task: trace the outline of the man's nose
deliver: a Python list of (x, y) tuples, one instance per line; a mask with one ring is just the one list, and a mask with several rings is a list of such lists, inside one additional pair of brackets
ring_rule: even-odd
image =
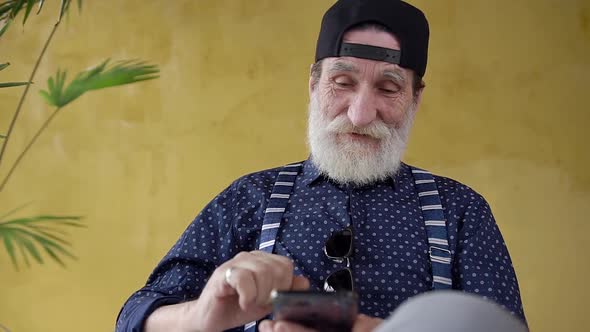
[(377, 115), (377, 109), (375, 97), (371, 92), (363, 89), (357, 93), (349, 106), (347, 114), (348, 117), (354, 126), (359, 127), (364, 127), (368, 125), (374, 121)]

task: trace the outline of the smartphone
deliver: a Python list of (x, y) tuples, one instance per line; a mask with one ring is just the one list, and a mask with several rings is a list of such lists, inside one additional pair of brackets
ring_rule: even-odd
[(336, 292), (292, 291), (285, 292), (279, 291), (273, 291), (271, 295), (273, 307), (273, 316), (275, 320), (287, 320), (320, 331), (351, 331), (358, 312), (358, 298), (355, 292)]

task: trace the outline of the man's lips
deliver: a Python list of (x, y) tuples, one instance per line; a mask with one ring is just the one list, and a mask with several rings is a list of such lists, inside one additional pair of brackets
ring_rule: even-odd
[(350, 132), (352, 133), (346, 133), (351, 137), (355, 138), (359, 138), (370, 139), (376, 140), (378, 139), (372, 136), (363, 134), (356, 133)]
[(339, 133), (339, 135), (345, 137), (346, 139), (350, 139), (356, 141), (366, 142), (370, 142), (375, 143), (379, 141), (380, 140), (370, 135), (366, 135), (357, 133), (350, 132), (348, 133)]

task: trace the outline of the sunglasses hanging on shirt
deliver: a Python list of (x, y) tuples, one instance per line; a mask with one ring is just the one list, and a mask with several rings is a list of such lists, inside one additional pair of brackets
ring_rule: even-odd
[(346, 262), (346, 267), (330, 274), (326, 279), (324, 283), (324, 290), (328, 292), (349, 291), (354, 291), (354, 286), (352, 272), (350, 268), (350, 257), (352, 257), (354, 251), (353, 244), (353, 232), (351, 227), (347, 227), (346, 229), (339, 231), (333, 232), (329, 239), (325, 242), (324, 251), (325, 255), (331, 260), (338, 263), (342, 263)]

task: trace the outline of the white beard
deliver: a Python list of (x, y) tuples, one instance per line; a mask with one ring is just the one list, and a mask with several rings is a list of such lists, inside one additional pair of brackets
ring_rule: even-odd
[[(369, 126), (360, 128), (354, 126), (344, 112), (331, 121), (326, 117), (325, 113), (321, 108), (321, 104), (317, 92), (313, 92), (309, 105), (308, 128), (308, 142), (311, 152), (312, 161), (322, 174), (341, 184), (350, 184), (360, 186), (383, 180), (396, 174), (401, 164), (401, 159), (407, 145), (407, 141), (414, 117), (416, 105), (412, 103), (404, 112), (405, 118), (398, 127), (388, 126), (380, 120), (373, 121)], [(338, 134), (346, 134), (349, 133), (356, 133), (370, 136), (378, 140), (378, 147), (370, 146), (365, 142), (347, 139), (338, 139)]]

